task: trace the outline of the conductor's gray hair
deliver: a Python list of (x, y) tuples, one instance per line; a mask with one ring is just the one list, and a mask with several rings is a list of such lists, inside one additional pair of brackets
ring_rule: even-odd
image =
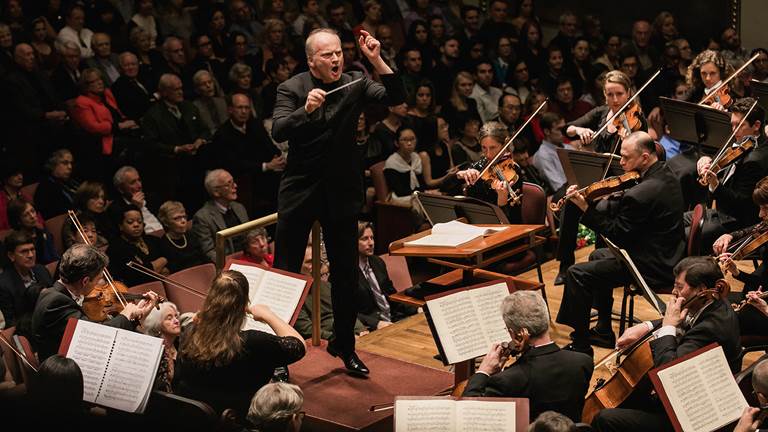
[(516, 291), (505, 298), (502, 303), (501, 309), (502, 317), (506, 325), (510, 330), (515, 331), (526, 329), (531, 337), (537, 337), (542, 335), (549, 329), (549, 314), (547, 306), (542, 297), (537, 292), (531, 291)]
[(329, 28), (319, 28), (310, 32), (305, 42), (305, 51), (308, 58), (313, 56), (315, 52), (314, 48), (313, 43), (315, 39), (316, 35), (323, 33), (330, 34), (334, 36), (339, 37), (337, 32), (333, 29)]

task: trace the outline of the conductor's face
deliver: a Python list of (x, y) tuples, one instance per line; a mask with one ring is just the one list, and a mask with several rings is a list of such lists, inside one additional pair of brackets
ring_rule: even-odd
[(329, 33), (318, 33), (310, 37), (311, 54), (307, 60), (311, 74), (325, 83), (331, 83), (340, 79), (343, 70), (344, 60), (340, 41), (337, 36)]

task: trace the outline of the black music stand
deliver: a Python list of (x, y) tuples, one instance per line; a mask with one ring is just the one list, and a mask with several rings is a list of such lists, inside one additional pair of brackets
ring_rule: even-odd
[(607, 154), (557, 148), (557, 153), (567, 180), (568, 185), (586, 186), (602, 179), (607, 163), (611, 164), (607, 176), (614, 176), (623, 174), (624, 170), (620, 165), (620, 156)]
[(753, 96), (758, 100), (758, 105), (762, 107), (764, 111), (768, 112), (768, 83), (763, 82), (752, 79), (750, 82), (750, 86), (752, 91)]
[[(601, 235), (602, 238), (609, 249), (616, 259), (623, 263), (631, 275), (639, 292), (646, 301), (663, 317), (666, 310), (666, 305), (662, 300), (648, 285), (642, 276), (629, 255), (626, 250), (620, 248), (606, 237)], [(622, 318), (626, 318), (629, 323), (634, 319), (633, 314), (633, 296), (630, 300), (629, 313), (627, 317), (624, 317), (625, 305), (627, 293), (625, 290), (624, 298), (622, 305)], [(619, 323), (622, 328), (624, 323)], [(623, 327), (619, 332), (623, 332)]]
[(509, 220), (502, 210), (497, 206), (475, 198), (458, 196), (454, 197), (430, 194), (425, 194), (417, 191), (413, 193), (416, 197), (416, 201), (423, 211), (429, 223), (433, 226), (438, 223), (443, 223), (452, 221), (464, 217), (469, 224), (509, 224)]
[(660, 105), (670, 132), (670, 136), (675, 140), (699, 144), (702, 153), (710, 155), (717, 153), (732, 133), (729, 113), (706, 106), (664, 97), (659, 97)]

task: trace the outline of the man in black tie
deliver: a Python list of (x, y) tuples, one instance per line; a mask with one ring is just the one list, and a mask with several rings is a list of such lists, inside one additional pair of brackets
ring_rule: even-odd
[(139, 75), (139, 62), (137, 57), (131, 52), (125, 52), (120, 55), (118, 59), (121, 72), (121, 76), (113, 83), (111, 89), (124, 115), (128, 118), (137, 121), (142, 118), (154, 100), (147, 84), (142, 81)]
[[(356, 146), (355, 134), (360, 113), (369, 103), (382, 103), (390, 106), (400, 104), (404, 98), (402, 85), (380, 56), (380, 43), (365, 31), (361, 31), (359, 46), (382, 80), (383, 85), (366, 78), (359, 72), (343, 73), (344, 62), (340, 39), (332, 29), (316, 29), (307, 38), (305, 46), (309, 71), (294, 76), (279, 86), (273, 117), (272, 135), (276, 142), (289, 141), (290, 153), (278, 196), (279, 217), (277, 226), (275, 267), (294, 272), (300, 271), (308, 234), (314, 221), (319, 220), (322, 227), (330, 263), (335, 339), (328, 347), (329, 354), (341, 357), (348, 370), (364, 376), (370, 372), (355, 353), (354, 327), (356, 312), (351, 293), (357, 284), (355, 267), (356, 255), (356, 226), (364, 195), (360, 156)], [(334, 90), (357, 79), (362, 80), (330, 94)]]
[(374, 238), (372, 223), (360, 221), (358, 227), (359, 283), (355, 295), (355, 300), (358, 312), (358, 319), (371, 331), (386, 327), (399, 320), (416, 313), (416, 309), (397, 302), (390, 302), (388, 296), (396, 292), (393, 283), (389, 277), (385, 262), (379, 257), (374, 254)]

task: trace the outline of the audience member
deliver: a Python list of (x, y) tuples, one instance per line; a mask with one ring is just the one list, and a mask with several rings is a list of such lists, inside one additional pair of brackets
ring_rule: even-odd
[(173, 303), (165, 301), (152, 310), (146, 317), (142, 325), (142, 329), (145, 334), (163, 339), (163, 355), (158, 366), (158, 371), (155, 377), (156, 378), (152, 389), (172, 393), (172, 384), (175, 373), (175, 364), (178, 354), (178, 338), (181, 332), (181, 326), (179, 318), (179, 312), (177, 306)]
[(376, 163), (386, 160), (395, 150), (396, 132), (403, 124), (407, 117), (408, 105), (405, 103), (399, 105), (388, 107), (388, 114), (384, 119), (374, 125), (373, 130), (369, 138), (364, 161), (364, 167), (368, 168)]
[(540, 122), (544, 135), (544, 140), (534, 156), (534, 165), (539, 172), (543, 175), (552, 191), (561, 192), (558, 197), (564, 193), (563, 187), (567, 187), (567, 180), (557, 152), (557, 148), (562, 148), (574, 150), (574, 147), (563, 142), (564, 136), (563, 131), (565, 127), (565, 120), (558, 113), (545, 113), (541, 118)]
[(473, 93), (475, 85), (475, 79), (471, 73), (464, 71), (459, 71), (454, 78), (450, 96), (446, 104), (442, 108), (441, 113), (449, 124), (452, 131), (452, 135), (459, 135), (465, 120), (470, 118), (475, 119), (480, 123), (481, 119), (478, 109), (478, 104), (476, 100), (470, 97)]
[(639, 64), (639, 71), (645, 72), (652, 71), (659, 62), (659, 53), (651, 43), (651, 24), (646, 20), (640, 19), (633, 22), (632, 33), (632, 38), (630, 43), (622, 48), (622, 53), (625, 55), (630, 53), (635, 55)]
[(54, 246), (52, 234), (41, 224), (40, 219), (33, 205), (27, 201), (19, 200), (9, 202), (7, 211), (9, 224), (13, 230), (21, 232), (25, 234), (31, 238), (35, 246), (37, 263), (46, 264), (59, 260), (59, 255)]
[(141, 212), (136, 206), (128, 205), (123, 208), (121, 213), (112, 213), (115, 217), (114, 223), (118, 228), (118, 235), (111, 239), (107, 253), (110, 259), (109, 270), (115, 278), (130, 287), (155, 280), (149, 276), (129, 268), (126, 264), (131, 261), (153, 270), (158, 273), (166, 275), (170, 273), (167, 267), (168, 261), (162, 254), (160, 241), (157, 237), (144, 234), (144, 225)]
[(477, 108), (480, 118), (483, 123), (490, 121), (498, 115), (498, 101), (503, 93), (500, 88), (492, 86), (494, 79), (494, 72), (492, 63), (487, 60), (482, 60), (476, 64), (474, 72), (475, 83), (472, 92), (469, 97), (473, 99), (477, 102)]
[(154, 15), (154, 0), (137, 0), (135, 3), (135, 13), (131, 18), (129, 24), (129, 28), (139, 28), (144, 32), (145, 32), (149, 42), (149, 48), (154, 49), (156, 46), (159, 35), (156, 22)]
[(25, 335), (29, 335), (31, 315), (33, 311), (41, 290), (53, 285), (53, 280), (44, 266), (37, 263), (34, 239), (22, 231), (13, 231), (4, 239), (4, 248), (9, 263), (0, 274), (0, 309), (5, 321), (5, 328), (16, 327), (16, 332)]
[(424, 190), (424, 181), (422, 175), (423, 170), (421, 158), (416, 152), (417, 142), (416, 134), (413, 128), (408, 126), (402, 126), (396, 133), (396, 152), (389, 156), (385, 162), (384, 173), (387, 185), (390, 191), (389, 202), (406, 207), (412, 207), (413, 191)]
[[(22, 173), (18, 166), (14, 166), (12, 161), (7, 160), (0, 163), (0, 232), (6, 230), (10, 229), (7, 210), (10, 202), (20, 200), (28, 202), (32, 202), (32, 197), (22, 191), (24, 183), (24, 178)], [(39, 223), (43, 223), (42, 217), (38, 215)]]
[[(263, 27), (259, 21), (253, 19), (253, 11), (250, 5), (245, 0), (235, 0), (229, 3), (230, 21), (231, 23), (229, 29), (230, 34), (238, 33), (243, 35), (246, 39), (247, 53), (254, 55), (259, 51), (258, 36), (263, 32)], [(300, 30), (297, 34), (301, 34)]]
[(459, 123), (460, 131), (459, 137), (454, 143), (451, 151), (455, 164), (473, 163), (479, 161), (482, 156), (482, 150), (478, 139), (478, 135), (480, 128), (480, 122), (479, 118), (463, 116)]
[(80, 56), (81, 48), (77, 43), (70, 41), (66, 41), (57, 45), (57, 49), (61, 60), (51, 74), (51, 81), (58, 95), (64, 102), (66, 106), (71, 106), (75, 99), (80, 93), (79, 87), (81, 58)]
[(165, 232), (160, 241), (159, 247), (161, 256), (167, 259), (167, 268), (172, 273), (188, 268), (205, 263), (211, 260), (202, 252), (196, 237), (190, 233), (191, 227), (183, 204), (177, 201), (167, 201), (159, 207), (158, 217)]
[[(202, 252), (214, 263), (216, 259), (215, 240), (216, 232), (244, 223), (249, 220), (245, 207), (237, 201), (237, 185), (230, 173), (222, 169), (216, 169), (211, 171), (206, 175), (204, 184), (210, 198), (194, 216), (192, 234), (196, 237)], [(225, 246), (225, 256), (231, 254), (242, 249), (243, 242), (242, 235), (227, 239)]]
[[(116, 230), (107, 212), (107, 206), (106, 191), (101, 183), (85, 181), (78, 188), (75, 193), (74, 200), (74, 209), (78, 217), (86, 215), (88, 219), (94, 223), (97, 234), (97, 241), (91, 245), (100, 249), (107, 247), (107, 238), (116, 234)], [(82, 241), (77, 228), (68, 217), (62, 226), (61, 236), (63, 245), (65, 250), (74, 244)]]
[[(182, 40), (174, 36), (170, 36), (164, 39), (162, 46), (162, 57), (164, 61), (157, 65), (156, 74), (161, 77), (165, 74), (172, 74), (178, 77), (185, 77), (184, 71), (187, 64), (187, 60), (184, 47)], [(191, 94), (191, 83), (184, 82), (184, 95)]]
[(572, 60), (571, 53), (576, 41), (577, 36), (579, 32), (579, 25), (577, 16), (572, 11), (564, 11), (559, 17), (559, 30), (556, 36), (550, 41), (548, 46), (551, 50), (552, 47), (558, 47), (564, 58), (568, 63)]
[(56, 34), (52, 27), (48, 23), (46, 17), (40, 16), (32, 21), (30, 25), (31, 30), (30, 45), (34, 48), (36, 56), (37, 62), (41, 69), (47, 73), (52, 72), (59, 62), (59, 54), (55, 48), (54, 41)]
[(554, 411), (544, 411), (529, 425), (528, 432), (576, 432), (577, 430), (573, 420), (564, 415)]
[(149, 84), (148, 91), (153, 92), (157, 87), (158, 81), (161, 71), (161, 65), (164, 60), (161, 53), (155, 48), (154, 43), (151, 39), (149, 33), (140, 27), (136, 27), (129, 31), (130, 52), (137, 56), (139, 63), (139, 75), (143, 83)]
[(208, 130), (209, 134), (213, 135), (219, 127), (226, 121), (227, 111), (226, 102), (224, 98), (216, 95), (216, 82), (212, 74), (206, 70), (198, 70), (193, 77), (196, 92), (198, 96), (193, 102), (199, 111), (202, 122)]
[(561, 76), (556, 80), (555, 95), (555, 99), (548, 104), (548, 111), (556, 113), (563, 117), (566, 122), (572, 122), (587, 114), (594, 106), (582, 100), (576, 98), (575, 95), (581, 93), (574, 89), (573, 80), (567, 76)]
[(58, 38), (59, 43), (70, 41), (78, 44), (81, 48), (81, 58), (86, 59), (93, 56), (92, 43), (93, 32), (89, 29), (85, 27), (85, 10), (82, 5), (75, 3), (68, 8), (65, 19), (66, 25), (59, 31)]
[(274, 262), (274, 255), (270, 250), (270, 246), (267, 231), (263, 228), (256, 228), (256, 229), (249, 231), (246, 235), (242, 258), (243, 260), (268, 267), (272, 267)]
[[(180, 351), (177, 359), (175, 374), (176, 390), (178, 394), (207, 402), (219, 412), (232, 407), (241, 418), (245, 416), (252, 394), (270, 381), (275, 367), (289, 364), (299, 360), (305, 355), (306, 347), (303, 339), (299, 333), (279, 318), (265, 305), (249, 305), (249, 282), (241, 273), (234, 271), (223, 271), (214, 280), (201, 309), (196, 315), (194, 322), (183, 329), (180, 339)], [(254, 320), (264, 322), (274, 331), (275, 335), (256, 330), (242, 330), (246, 317), (245, 312), (249, 312)]]
[(451, 150), (453, 143), (450, 138), (448, 123), (441, 117), (437, 117), (436, 121), (437, 127), (437, 138), (434, 143), (421, 146), (418, 155), (421, 159), (422, 165), (422, 177), (426, 188), (433, 189), (439, 189), (442, 191), (450, 191), (455, 189), (456, 184), (455, 179), (455, 175), (458, 169), (452, 158)]
[(92, 41), (94, 55), (84, 61), (89, 68), (95, 68), (100, 71), (107, 87), (111, 86), (119, 77), (120, 73), (118, 69), (118, 56), (112, 50), (112, 44), (110, 36), (105, 33), (94, 33)]
[(247, 420), (260, 432), (300, 432), (305, 413), (301, 410), (304, 398), (302, 390), (297, 385), (279, 382), (267, 384), (257, 391), (251, 401), (247, 416)]
[(142, 80), (140, 76), (140, 67), (138, 57), (130, 52), (125, 52), (119, 55), (118, 62), (121, 72), (121, 76), (112, 84), (111, 89), (117, 103), (123, 113), (127, 118), (137, 121), (142, 118), (154, 100), (154, 96), (149, 89), (153, 87)]
[(110, 211), (114, 211), (119, 213), (124, 206), (132, 204), (141, 210), (145, 226), (145, 233), (149, 234), (161, 231), (163, 227), (158, 219), (149, 208), (155, 209), (157, 208), (151, 198), (148, 200), (144, 191), (142, 179), (137, 169), (131, 166), (127, 165), (119, 168), (114, 174), (112, 178), (112, 183), (118, 195), (110, 204)]

